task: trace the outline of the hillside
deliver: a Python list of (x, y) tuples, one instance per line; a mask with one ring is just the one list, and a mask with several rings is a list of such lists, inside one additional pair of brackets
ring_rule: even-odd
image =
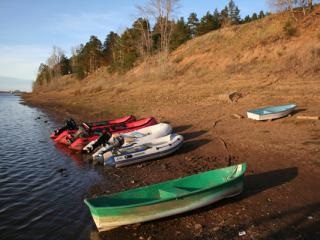
[[(117, 185), (127, 188), (161, 181), (239, 162), (247, 162), (249, 167), (245, 193), (234, 200), (175, 218), (144, 224), (139, 228), (127, 228), (113, 231), (101, 237), (126, 239), (133, 234), (138, 237), (157, 239), (157, 234), (161, 233), (163, 237), (173, 236), (177, 239), (231, 239), (238, 238), (238, 231), (245, 230), (247, 235), (244, 239), (319, 239), (320, 199), (318, 192), (320, 182), (319, 121), (305, 121), (296, 119), (298, 115), (320, 115), (320, 28), (320, 16), (315, 13), (305, 17), (297, 15), (297, 21), (287, 14), (274, 15), (246, 24), (227, 27), (207, 34), (189, 41), (170, 54), (169, 60), (160, 66), (156, 64), (160, 57), (155, 57), (147, 63), (141, 63), (125, 75), (110, 75), (106, 69), (102, 68), (82, 81), (77, 80), (71, 76), (63, 77), (52, 85), (39, 91), (23, 96), (28, 103), (43, 107), (52, 112), (60, 113), (58, 119), (72, 116), (84, 120), (95, 120), (129, 114), (133, 114), (139, 117), (154, 116), (160, 121), (170, 121), (177, 132), (181, 132), (186, 140), (180, 152), (174, 156), (149, 163), (118, 170), (106, 170), (106, 181), (114, 181), (114, 187), (111, 191), (119, 190)], [(292, 116), (270, 122), (256, 122), (245, 118), (237, 120), (231, 116), (236, 113), (245, 116), (246, 110), (258, 107), (295, 102), (300, 107)], [(239, 93), (237, 102), (228, 100), (227, 94), (235, 91)], [(102, 184), (92, 190), (92, 194), (106, 191)], [(291, 23), (292, 32), (284, 31), (287, 21)], [(114, 172), (122, 178), (112, 178)]]
[[(135, 112), (143, 109), (150, 110), (157, 106), (184, 104), (210, 104), (219, 100), (220, 95), (233, 91), (239, 91), (244, 97), (241, 102), (254, 102), (258, 99), (264, 104), (271, 104), (284, 97), (293, 98), (299, 95), (314, 96), (319, 100), (315, 95), (319, 89), (314, 86), (317, 81), (317, 76), (320, 70), (320, 34), (318, 30), (319, 16), (310, 16), (298, 22), (286, 15), (282, 16), (273, 15), (264, 19), (247, 24), (225, 28), (191, 40), (170, 55), (170, 60), (160, 67), (155, 63), (141, 64), (125, 75), (110, 76), (106, 69), (102, 68), (82, 81), (78, 81), (69, 76), (61, 78), (50, 87), (33, 94), (39, 96), (43, 99), (50, 98), (50, 101), (69, 106), (77, 112), (81, 109), (88, 109), (93, 110), (95, 115), (126, 113), (130, 109), (134, 109)], [(282, 29), (289, 20), (297, 31), (296, 36), (288, 37)], [(150, 61), (157, 62), (157, 56)], [(118, 111), (112, 111), (116, 107)]]

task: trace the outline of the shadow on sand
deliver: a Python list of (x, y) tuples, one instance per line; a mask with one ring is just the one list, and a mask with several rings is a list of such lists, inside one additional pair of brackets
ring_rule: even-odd
[(294, 109), (290, 114), (291, 116), (292, 114), (292, 116), (297, 114), (301, 112), (303, 112), (307, 110), (306, 108), (296, 108), (298, 109)]
[(192, 139), (195, 138), (199, 137), (206, 133), (208, 131), (201, 130), (199, 131), (197, 131), (184, 133), (180, 134), (184, 137), (184, 141), (187, 141)]
[(180, 125), (182, 126), (173, 127), (173, 132), (178, 133), (180, 133), (192, 127), (192, 125)]
[(197, 140), (191, 140), (183, 143), (183, 145), (181, 147), (175, 154), (184, 154), (193, 151), (198, 148), (210, 142), (212, 140), (206, 139), (201, 139)]

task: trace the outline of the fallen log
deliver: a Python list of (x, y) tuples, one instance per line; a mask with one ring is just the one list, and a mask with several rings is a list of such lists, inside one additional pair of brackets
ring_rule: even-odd
[(320, 118), (320, 116), (298, 116), (295, 118), (299, 119), (304, 120), (319, 120)]
[(239, 114), (236, 113), (232, 115), (233, 118), (240, 119), (244, 118), (245, 117)]

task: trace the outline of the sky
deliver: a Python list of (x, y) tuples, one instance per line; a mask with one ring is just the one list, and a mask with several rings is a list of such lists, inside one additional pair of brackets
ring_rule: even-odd
[[(139, 16), (136, 5), (144, 6), (150, 0), (93, 0), (89, 1), (81, 0), (56, 0), (52, 1), (36, 0), (25, 1), (23, 0), (0, 0), (0, 90), (8, 90), (17, 89), (30, 91), (32, 82), (36, 77), (37, 71), (40, 63), (45, 62), (51, 53), (53, 46), (56, 46), (64, 50), (67, 56), (70, 56), (72, 48), (88, 41), (91, 35), (95, 35), (103, 42), (107, 34), (111, 31), (121, 33), (126, 27), (130, 27), (131, 23)], [(199, 19), (208, 11), (213, 12), (215, 8), (222, 9), (228, 2), (228, 0), (219, 1), (215, 0), (180, 0), (180, 5), (176, 13), (176, 17), (185, 17), (186, 19), (191, 12), (196, 12)], [(242, 17), (248, 14), (262, 10), (269, 10), (265, 0), (260, 1), (244, 0), (234, 0), (237, 6), (240, 8)]]

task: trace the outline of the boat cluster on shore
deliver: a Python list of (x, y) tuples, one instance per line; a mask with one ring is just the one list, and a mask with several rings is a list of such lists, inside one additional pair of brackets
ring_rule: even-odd
[[(156, 184), (107, 195), (97, 197), (85, 200), (99, 231), (105, 231), (125, 225), (148, 221), (181, 213), (205, 206), (219, 200), (240, 194), (243, 189), (243, 182), (246, 163), (236, 165), (197, 174)], [(175, 133), (170, 125), (166, 123), (159, 123), (152, 117), (137, 120), (131, 115), (119, 119), (97, 122), (76, 124), (73, 119), (67, 120), (65, 126), (54, 131), (50, 136), (55, 142), (67, 145), (73, 150), (92, 154), (92, 158), (95, 162), (114, 167), (121, 167), (163, 157), (173, 153), (180, 148), (183, 142), (183, 136)], [(297, 105), (291, 104), (282, 106), (270, 107), (248, 111), (248, 117), (257, 120), (264, 120), (283, 117), (292, 111)]]
[(180, 148), (183, 142), (183, 136), (172, 132), (172, 127), (166, 123), (158, 123), (155, 118), (151, 117), (138, 120), (131, 115), (110, 121), (105, 121), (90, 123), (82, 123), (79, 127), (73, 119), (67, 120), (66, 125), (52, 133), (51, 137), (56, 142), (63, 144), (68, 145), (70, 149), (77, 151), (81, 151), (92, 155), (93, 161), (106, 165), (118, 167), (129, 165), (166, 156), (174, 152)]

